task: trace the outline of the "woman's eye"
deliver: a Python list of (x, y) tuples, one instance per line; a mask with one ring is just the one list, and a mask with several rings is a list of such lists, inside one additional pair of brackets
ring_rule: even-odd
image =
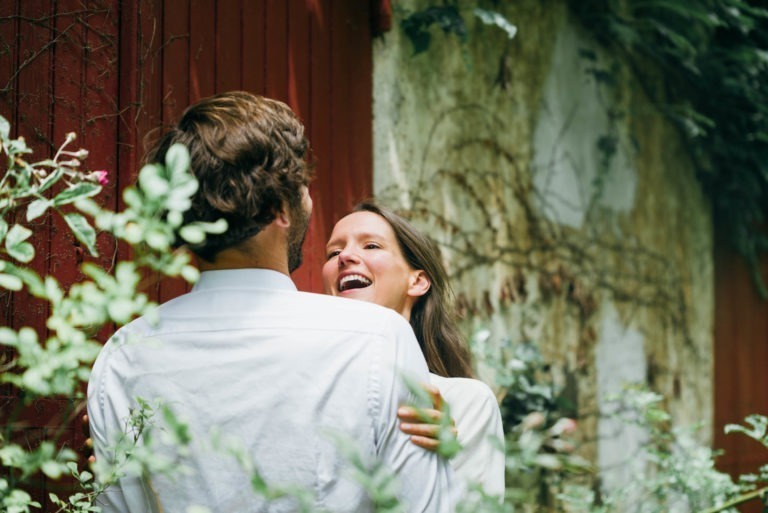
[(379, 244), (371, 242), (365, 244), (364, 249), (379, 249), (381, 246)]
[(326, 256), (326, 259), (329, 260), (339, 255), (340, 251), (341, 250), (333, 250), (329, 252), (328, 252)]

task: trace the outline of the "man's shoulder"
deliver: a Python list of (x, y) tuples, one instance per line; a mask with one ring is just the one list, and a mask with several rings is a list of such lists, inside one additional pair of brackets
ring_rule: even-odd
[(330, 329), (337, 329), (368, 332), (385, 334), (404, 329), (411, 330), (410, 325), (402, 316), (393, 310), (376, 304), (363, 301), (348, 299), (313, 293), (303, 292), (296, 292), (296, 313), (301, 315), (304, 320), (320, 327), (324, 326)]

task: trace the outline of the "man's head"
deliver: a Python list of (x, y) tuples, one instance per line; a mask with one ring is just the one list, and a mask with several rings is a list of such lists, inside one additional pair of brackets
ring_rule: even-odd
[(191, 171), (199, 181), (199, 189), (193, 198), (191, 208), (185, 215), (185, 222), (227, 220), (229, 227), (225, 234), (209, 235), (205, 242), (190, 248), (201, 258), (211, 262), (219, 251), (239, 245), (257, 234), (282, 212), (286, 212), (291, 220), (288, 236), (289, 267), (291, 271), (301, 263), (301, 247), (308, 224), (306, 188), (312, 177), (312, 169), (305, 159), (310, 148), (302, 124), (288, 106), (280, 102), (236, 90), (207, 98), (187, 108), (177, 125), (160, 140), (149, 156), (150, 162), (164, 162), (166, 153), (172, 144), (181, 143), (189, 149), (191, 160)]

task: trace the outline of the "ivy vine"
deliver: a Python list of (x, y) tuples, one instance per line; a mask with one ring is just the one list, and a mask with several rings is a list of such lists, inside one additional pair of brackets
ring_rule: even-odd
[[(699, 180), (711, 201), (716, 229), (749, 264), (761, 297), (768, 298), (768, 289), (760, 270), (760, 260), (768, 251), (768, 47), (768, 2), (764, 0), (567, 0), (569, 9), (586, 29), (602, 44), (620, 53), (657, 107), (679, 128), (684, 137)], [(401, 27), (413, 44), (415, 54), (427, 50), (431, 42), (430, 27), (435, 26), (465, 42), (467, 38), (465, 18), (470, 12), (484, 22), (498, 25), (514, 38), (514, 25), (497, 11), (502, 9), (499, 0), (475, 0), (461, 3), (457, 0), (443, 0), (440, 5), (432, 5), (403, 17)], [(489, 10), (478, 7), (488, 4)]]
[[(685, 138), (700, 181), (711, 199), (716, 228), (746, 260), (750, 266), (759, 292), (766, 299), (768, 294), (760, 268), (761, 257), (768, 249), (768, 237), (765, 228), (768, 209), (768, 4), (763, 0), (569, 0), (570, 9), (587, 29), (602, 43), (622, 53), (654, 102), (680, 129)], [(643, 65), (649, 61), (656, 66)]]
[(427, 51), (431, 44), (432, 36), (430, 30), (432, 26), (437, 26), (447, 35), (454, 35), (461, 43), (466, 43), (468, 35), (465, 17), (468, 13), (487, 25), (494, 26), (504, 31), (509, 39), (514, 38), (518, 28), (496, 9), (499, 0), (490, 0), (491, 8), (483, 8), (476, 6), (467, 6), (456, 0), (444, 0), (442, 5), (431, 5), (423, 9), (404, 15), (401, 24), (402, 29), (410, 40), (414, 49), (414, 55)]

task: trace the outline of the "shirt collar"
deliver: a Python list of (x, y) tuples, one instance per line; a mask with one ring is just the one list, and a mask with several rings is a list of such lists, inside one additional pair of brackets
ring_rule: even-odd
[(214, 270), (202, 272), (200, 278), (193, 288), (193, 291), (205, 290), (219, 288), (253, 288), (283, 290), (296, 291), (297, 289), (290, 277), (277, 271), (265, 269), (228, 269), (226, 270)]

